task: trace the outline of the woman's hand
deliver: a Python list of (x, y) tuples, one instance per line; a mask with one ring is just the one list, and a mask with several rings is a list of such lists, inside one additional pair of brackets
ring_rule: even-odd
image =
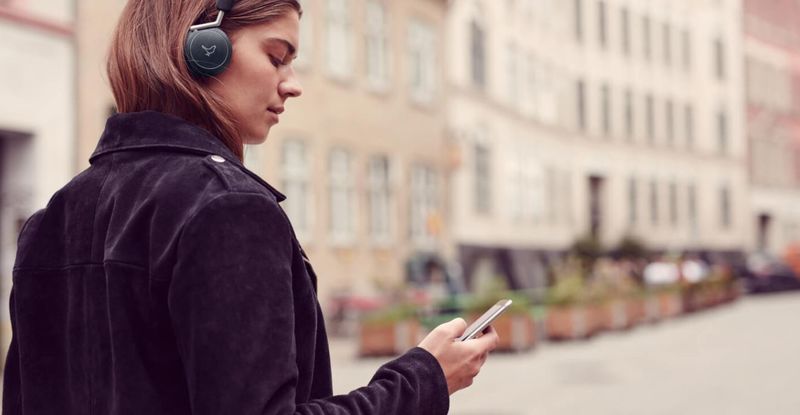
[(418, 345), (432, 354), (438, 361), (445, 375), (450, 395), (471, 385), (475, 376), (477, 376), (488, 355), (497, 345), (499, 339), (497, 334), (492, 327), (480, 337), (462, 342), (455, 340), (462, 335), (467, 326), (466, 322), (462, 318), (458, 318), (437, 327)]

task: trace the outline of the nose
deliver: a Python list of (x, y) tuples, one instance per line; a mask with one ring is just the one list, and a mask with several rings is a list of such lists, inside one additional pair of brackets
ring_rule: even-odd
[(299, 97), (302, 93), (302, 87), (297, 77), (294, 73), (292, 73), (284, 79), (278, 86), (279, 90), (278, 91), (281, 97), (285, 99), (291, 97)]

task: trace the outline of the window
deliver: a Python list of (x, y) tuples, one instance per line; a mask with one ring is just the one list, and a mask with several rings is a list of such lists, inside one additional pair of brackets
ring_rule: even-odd
[(330, 75), (339, 79), (349, 79), (352, 75), (353, 56), (352, 43), (351, 24), (349, 12), (349, 0), (327, 0), (327, 68)]
[(601, 48), (605, 49), (607, 45), (607, 36), (606, 7), (606, 2), (602, 0), (597, 2), (598, 22), (598, 38), (599, 44)]
[(673, 182), (669, 187), (669, 214), (670, 224), (677, 227), (679, 217), (677, 195), (677, 184)]
[(674, 138), (675, 134), (674, 123), (674, 106), (672, 100), (665, 100), (665, 112), (666, 134), (667, 144), (670, 146), (674, 145)]
[(509, 163), (509, 204), (509, 216), (515, 224), (522, 222), (526, 208), (527, 185), (526, 181), (525, 168), (526, 163), (522, 158), (522, 152), (517, 152), (514, 156), (510, 158)]
[(692, 60), (691, 57), (692, 53), (690, 33), (687, 29), (684, 29), (682, 33), (682, 50), (683, 58), (682, 58), (684, 70), (688, 72), (691, 68), (691, 64)]
[(515, 107), (519, 104), (519, 95), (520, 85), (518, 77), (519, 69), (517, 52), (517, 48), (513, 43), (509, 43), (507, 47), (506, 57), (507, 79), (507, 92), (509, 103)]
[[(545, 198), (542, 171), (539, 165), (529, 158), (524, 165), (525, 171), (526, 193), (523, 215), (527, 213), (533, 222), (538, 222), (544, 219), (545, 211)], [(569, 185), (565, 192), (569, 192)]]
[(527, 101), (528, 115), (536, 114), (538, 110), (538, 102), (541, 91), (538, 90), (538, 77), (537, 73), (539, 69), (534, 55), (531, 52), (527, 57), (527, 64), (525, 69), (520, 76), (525, 77), (526, 83), (521, 81), (521, 87), (526, 90), (525, 97), (525, 101)]
[(693, 108), (691, 104), (686, 104), (684, 108), (684, 123), (686, 139), (687, 147), (689, 149), (693, 149), (694, 145), (694, 112)]
[(391, 219), (391, 198), (390, 171), (389, 160), (387, 156), (375, 156), (370, 159), (368, 169), (368, 180), (369, 218), (369, 230), (372, 240), (378, 242), (388, 242), (391, 237), (390, 221)]
[(731, 205), (731, 200), (730, 191), (727, 186), (723, 186), (720, 190), (720, 224), (723, 229), (730, 229), (732, 224)]
[(261, 153), (258, 146), (250, 145), (244, 145), (244, 158), (243, 163), (247, 169), (256, 174), (260, 176), (262, 173), (263, 163), (261, 159)]
[(474, 165), (475, 183), (474, 200), (476, 212), (486, 214), (490, 212), (492, 196), (491, 189), (491, 155), (488, 146), (482, 143), (475, 144)]
[(473, 20), (470, 25), (471, 41), (470, 57), (472, 81), (477, 86), (483, 88), (486, 86), (486, 67), (485, 44), (485, 35), (483, 30), (477, 21)]
[(621, 33), (622, 51), (625, 56), (630, 56), (630, 14), (628, 8), (622, 8), (620, 17), (621, 25)]
[(412, 166), (411, 172), (412, 174), (411, 180), (410, 227), (410, 236), (415, 242), (424, 244), (433, 242), (434, 238), (438, 233), (439, 221), (441, 220), (438, 215), (438, 179), (436, 173), (432, 168), (419, 164)]
[(652, 57), (651, 30), (649, 17), (645, 16), (642, 19), (642, 33), (643, 51), (643, 55), (646, 61), (650, 61)]
[(577, 126), (580, 131), (585, 131), (587, 126), (586, 123), (586, 107), (585, 86), (584, 81), (578, 80), (576, 83), (576, 106)]
[(651, 223), (654, 227), (658, 224), (659, 216), (659, 209), (658, 186), (656, 180), (652, 180), (650, 184), (650, 215)]
[(436, 72), (436, 64), (435, 60), (437, 43), (435, 34), (430, 25), (418, 20), (412, 20), (409, 25), (408, 32), (409, 56), (409, 66), (411, 95), (414, 100), (421, 103), (430, 103), (433, 99), (434, 95)]
[[(537, 71), (538, 80), (536, 93), (536, 115), (543, 123), (554, 125), (562, 122), (566, 123), (575, 122), (575, 119), (567, 119), (567, 112), (571, 115), (575, 113), (574, 111), (563, 111), (561, 104), (574, 105), (573, 101), (569, 94), (573, 84), (571, 80), (561, 73), (556, 67), (540, 62)], [(562, 100), (562, 95), (566, 95), (566, 99)]]
[(377, 89), (384, 89), (388, 86), (389, 80), (389, 76), (388, 72), (389, 64), (388, 60), (390, 55), (387, 52), (389, 47), (388, 30), (388, 22), (386, 8), (382, 0), (371, 0), (366, 3), (366, 72), (368, 81), (371, 86)]
[(717, 126), (718, 146), (720, 154), (726, 154), (728, 151), (728, 127), (727, 116), (724, 110), (720, 110), (717, 115)]
[(716, 39), (714, 42), (714, 48), (715, 74), (718, 80), (724, 80), (726, 74), (725, 67), (725, 53), (723, 41), (720, 39)]
[(662, 37), (663, 59), (666, 66), (670, 66), (672, 61), (672, 46), (671, 31), (670, 27), (668, 23), (664, 23), (662, 27)]
[(687, 213), (690, 227), (693, 233), (696, 233), (698, 229), (698, 204), (696, 188), (695, 184), (689, 184), (687, 191), (687, 195), (688, 209)]
[(310, 233), (312, 224), (310, 184), (310, 165), (307, 155), (306, 145), (304, 141), (295, 139), (288, 139), (283, 143), (281, 160), (282, 182), (282, 188), (286, 195), (286, 199), (282, 204), (291, 220), (299, 238)]
[(654, 144), (655, 140), (655, 125), (654, 104), (654, 100), (653, 96), (648, 94), (645, 99), (646, 123), (646, 136), (649, 144)]
[(307, 67), (311, 65), (314, 45), (313, 27), (314, 17), (314, 13), (312, 3), (307, 0), (302, 1), (303, 12), (303, 16), (300, 20), (300, 25), (299, 32), (301, 48), (298, 51), (298, 55), (294, 62), (295, 65), (299, 67)]
[(542, 207), (546, 196), (542, 192), (541, 175), (536, 162), (524, 149), (519, 148), (510, 154), (509, 167), (509, 184), (508, 188), (509, 196), (509, 215), (513, 222), (518, 224), (526, 222), (534, 223), (542, 218)]
[(332, 240), (336, 243), (351, 243), (355, 235), (355, 195), (354, 176), (352, 170), (350, 153), (342, 149), (333, 149), (329, 155), (330, 228)]
[(556, 175), (556, 169), (549, 165), (545, 170), (545, 178), (547, 209), (547, 219), (549, 224), (556, 224), (559, 214), (558, 210), (559, 208), (559, 197), (561, 193), (558, 189), (558, 178)]
[(559, 190), (558, 195), (560, 196), (559, 205), (559, 215), (564, 224), (570, 225), (574, 223), (573, 206), (573, 193), (572, 191), (573, 181), (571, 172), (567, 170), (562, 170), (558, 176), (559, 180), (558, 187)]
[(629, 88), (625, 93), (625, 131), (626, 137), (630, 142), (633, 138), (634, 134), (634, 128), (633, 99), (632, 92)]
[(574, 0), (574, 28), (575, 38), (578, 43), (581, 43), (583, 40), (583, 0)]
[(638, 199), (637, 182), (635, 177), (630, 177), (628, 184), (628, 194), (629, 214), (628, 221), (631, 226), (635, 225), (638, 220)]
[(602, 126), (603, 134), (607, 137), (611, 135), (612, 130), (611, 109), (611, 104), (610, 89), (608, 85), (603, 85), (601, 89), (601, 96)]

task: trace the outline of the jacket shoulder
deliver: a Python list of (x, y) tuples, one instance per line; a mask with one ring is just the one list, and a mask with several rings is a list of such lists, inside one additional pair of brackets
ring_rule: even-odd
[(218, 178), (227, 191), (238, 193), (256, 193), (268, 195), (271, 200), (277, 201), (275, 196), (253, 177), (253, 173), (246, 172), (243, 168), (219, 155), (210, 155), (203, 157), (202, 166), (214, 173)]
[[(203, 154), (169, 153), (165, 152), (153, 157), (118, 159), (114, 174), (117, 180), (125, 181), (123, 186), (130, 189), (143, 186), (149, 189), (143, 196), (146, 200), (181, 210), (191, 210), (227, 193), (255, 193), (263, 196), (277, 205), (278, 199), (254, 174), (247, 171), (235, 161), (229, 160), (218, 154)], [(127, 180), (133, 174), (140, 174), (136, 181)]]

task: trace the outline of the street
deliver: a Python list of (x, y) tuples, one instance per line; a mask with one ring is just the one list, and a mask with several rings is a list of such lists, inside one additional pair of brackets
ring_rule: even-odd
[[(734, 304), (621, 333), (607, 333), (591, 340), (571, 343), (544, 343), (532, 352), (515, 355), (505, 354), (492, 355), (473, 385), (451, 396), (451, 415), (666, 414), (800, 414), (800, 323), (800, 293), (757, 297), (744, 297)], [(349, 340), (332, 340), (333, 373), (335, 393), (345, 393), (366, 383), (384, 359), (355, 359), (355, 346)]]

